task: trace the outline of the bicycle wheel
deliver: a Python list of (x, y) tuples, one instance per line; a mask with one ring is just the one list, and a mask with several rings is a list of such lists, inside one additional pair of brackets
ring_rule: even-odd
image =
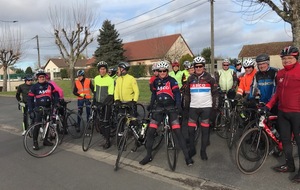
[(229, 149), (232, 149), (234, 142), (235, 135), (236, 133), (237, 123), (236, 118), (237, 120), (236, 115), (236, 114), (234, 111), (233, 114), (231, 116), (229, 130), (227, 130), (227, 144)]
[[(68, 111), (67, 113), (66, 120), (66, 124), (65, 128), (66, 128), (68, 133), (74, 138), (77, 139), (77, 138), (81, 138), (84, 132), (85, 126), (84, 121), (80, 115), (76, 112), (72, 111)], [(80, 123), (78, 123), (78, 116), (80, 119)]]
[(249, 129), (257, 127), (257, 121), (255, 120), (250, 121), (248, 124), (247, 124), (243, 130), (243, 134), (249, 130)]
[(117, 148), (118, 152), (116, 161), (114, 169), (116, 172), (119, 169), (119, 165), (122, 154), (125, 149), (126, 151), (126, 145), (128, 137), (128, 133), (129, 129), (128, 126), (124, 126), (124, 130), (122, 134), (122, 136), (120, 136), (117, 146)]
[(171, 170), (174, 171), (175, 171), (177, 162), (177, 150), (174, 138), (174, 133), (170, 130), (172, 129), (167, 128), (166, 131), (166, 140), (167, 156), (168, 164)]
[(94, 120), (92, 119), (90, 119), (87, 124), (84, 130), (83, 136), (82, 147), (83, 151), (87, 151), (90, 147), (93, 136), (94, 128)]
[(258, 128), (251, 128), (245, 133), (244, 133), (239, 142), (237, 147), (236, 154), (236, 163), (240, 171), (245, 174), (253, 174), (257, 172), (262, 166), (266, 159), (269, 151), (269, 140), (267, 135), (262, 129)]
[(225, 117), (223, 113), (219, 112), (216, 117), (215, 124), (215, 130), (218, 136), (222, 138), (227, 139), (227, 135), (228, 127), (227, 129), (228, 123), (229, 123), (228, 118)]
[(137, 108), (137, 117), (140, 121), (141, 120), (146, 118), (146, 112), (145, 108), (142, 104), (138, 103), (136, 104)]
[[(41, 158), (48, 156), (55, 151), (55, 150), (58, 145), (59, 139), (58, 134), (56, 128), (51, 125), (48, 128), (48, 133), (46, 137), (44, 138), (45, 134), (46, 136), (45, 126), (46, 125), (41, 122), (39, 123), (37, 123), (31, 126), (26, 132), (23, 139), (23, 144), (25, 149), (30, 155), (34, 157)], [(33, 147), (33, 141), (32, 134), (35, 127), (39, 128), (38, 136), (37, 141), (38, 141), (39, 149), (38, 150), (34, 150)], [(51, 146), (45, 146), (44, 143), (44, 139), (48, 139), (47, 140), (52, 142), (54, 144)]]
[(122, 116), (119, 120), (116, 131), (115, 138), (116, 145), (118, 146), (120, 139), (123, 135), (124, 129), (124, 128), (126, 124), (127, 119), (126, 116)]

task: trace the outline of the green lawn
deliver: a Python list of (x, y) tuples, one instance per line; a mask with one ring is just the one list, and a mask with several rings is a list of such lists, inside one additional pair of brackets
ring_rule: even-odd
[[(146, 103), (150, 102), (151, 93), (150, 93), (148, 80), (137, 80), (138, 86), (139, 86), (140, 94), (139, 100), (138, 102), (142, 103)], [(66, 98), (76, 98), (73, 94), (73, 89), (71, 89), (71, 85), (70, 80), (56, 80), (58, 81), (54, 81), (63, 89), (65, 97)], [(16, 92), (17, 91), (14, 91), (10, 92), (0, 92), (0, 96), (15, 96)]]

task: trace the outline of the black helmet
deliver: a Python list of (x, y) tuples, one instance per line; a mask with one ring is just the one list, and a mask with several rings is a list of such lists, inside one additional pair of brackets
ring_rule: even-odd
[(36, 77), (40, 76), (41, 75), (46, 75), (46, 74), (43, 69), (39, 69), (36, 73), (36, 75), (35, 73)]
[(118, 65), (118, 67), (125, 69), (127, 71), (128, 71), (130, 67), (129, 63), (125, 62), (120, 62)]
[(261, 54), (256, 57), (256, 61), (257, 63), (260, 62), (265, 62), (270, 60), (270, 58), (268, 54)]
[(33, 80), (33, 77), (30, 75), (26, 75), (24, 78), (25, 81), (29, 81)]
[(299, 56), (299, 51), (297, 47), (291, 46), (287, 46), (289, 47), (286, 47), (282, 50), (280, 55), (281, 57), (288, 56), (294, 56), (297, 60)]
[(97, 64), (98, 70), (102, 67), (105, 67), (107, 71), (108, 67), (108, 65), (105, 61), (101, 61)]
[(84, 70), (78, 70), (77, 72), (77, 76), (84, 76), (85, 73)]
[(114, 67), (109, 69), (109, 74), (110, 76), (114, 76), (116, 74), (117, 70), (118, 69)]

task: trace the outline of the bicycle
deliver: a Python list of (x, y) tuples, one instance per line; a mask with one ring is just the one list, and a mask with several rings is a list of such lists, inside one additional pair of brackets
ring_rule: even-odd
[[(116, 172), (119, 168), (120, 160), (123, 152), (127, 150), (127, 146), (133, 142), (134, 140), (135, 144), (135, 147), (130, 151), (134, 152), (142, 145), (146, 146), (147, 136), (146, 138), (147, 131), (151, 116), (151, 112), (149, 115), (147, 119), (143, 119), (141, 120), (138, 118), (133, 116), (128, 113), (124, 112), (126, 113), (120, 114), (121, 118), (119, 120), (118, 125), (116, 131), (116, 143), (118, 152), (117, 154), (117, 158), (115, 164), (114, 169)], [(162, 131), (157, 131), (155, 134), (154, 144), (152, 148), (153, 150), (157, 149), (162, 141), (163, 137)], [(125, 110), (129, 110), (131, 108), (125, 103), (124, 105), (124, 103), (120, 105), (120, 107)]]
[[(58, 126), (62, 126), (59, 129), (59, 130), (63, 130), (62, 125), (63, 127), (62, 122), (59, 117), (56, 111), (54, 114), (52, 108), (38, 107), (33, 111), (40, 113), (42, 117), (42, 121), (34, 124), (27, 130), (24, 136), (23, 140), (23, 144), (25, 149), (30, 155), (38, 158), (42, 158), (48, 156), (55, 151), (55, 150), (60, 142), (61, 143), (64, 136), (64, 133), (58, 132), (58, 127)], [(38, 135), (37, 139), (39, 146), (39, 150), (33, 150), (32, 144), (33, 142), (33, 133), (35, 128), (38, 128)], [(54, 142), (52, 146), (41, 146), (44, 144), (44, 140), (46, 140)]]
[(224, 93), (223, 91), (222, 95), (224, 95), (224, 98), (222, 103), (216, 116), (215, 123), (214, 131), (216, 131), (217, 135), (221, 137), (222, 138), (227, 139), (228, 131), (228, 130), (230, 126), (230, 115), (232, 111), (232, 105), (234, 101), (234, 99), (230, 99), (227, 97), (227, 93)]
[[(236, 156), (236, 163), (240, 171), (245, 174), (253, 174), (257, 172), (263, 165), (266, 160), (267, 156), (275, 153), (280, 156), (282, 153), (282, 149), (283, 149), (278, 132), (276, 130), (277, 120), (277, 116), (270, 116), (260, 110), (259, 111), (261, 112), (259, 121), (257, 121), (255, 125), (250, 128), (243, 134), (238, 143), (235, 158)], [(270, 146), (273, 148), (269, 152)]]

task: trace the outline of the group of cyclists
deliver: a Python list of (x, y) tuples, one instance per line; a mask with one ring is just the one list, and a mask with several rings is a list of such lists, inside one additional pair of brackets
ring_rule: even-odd
[[(163, 110), (169, 110), (170, 125), (178, 140), (179, 145), (184, 155), (186, 165), (191, 166), (194, 162), (192, 158), (197, 154), (195, 133), (198, 122), (201, 133), (200, 158), (205, 161), (208, 157), (206, 150), (209, 143), (210, 129), (214, 119), (212, 115), (222, 104), (223, 93), (230, 94), (236, 101), (248, 102), (253, 105), (255, 97), (259, 96), (259, 101), (265, 103), (263, 110), (278, 115), (278, 124), (286, 162), (282, 165), (273, 168), (278, 172), (295, 172), (295, 165), (292, 150), (291, 135), (293, 134), (300, 154), (300, 120), (296, 118), (300, 116), (300, 82), (299, 49), (293, 46), (284, 47), (280, 54), (284, 68), (280, 70), (270, 67), (270, 56), (264, 53), (259, 55), (255, 59), (233, 60), (233, 66), (227, 58), (222, 63), (222, 68), (213, 74), (206, 72), (205, 67), (206, 60), (200, 56), (194, 58), (192, 62), (187, 61), (183, 63), (185, 69), (181, 72), (179, 63), (174, 61), (171, 65), (166, 59), (152, 64), (153, 75), (149, 81), (151, 99), (147, 111), (157, 110), (152, 115), (147, 133), (146, 150), (146, 156), (139, 162), (142, 166), (153, 160), (152, 149), (156, 131), (163, 119)], [(82, 69), (77, 72), (77, 79), (74, 86), (73, 94), (78, 97), (77, 106), (81, 115), (85, 104), (87, 119), (89, 118), (91, 103), (102, 109), (104, 114), (103, 127), (103, 134), (106, 140), (102, 147), (107, 150), (111, 145), (109, 120), (113, 103), (116, 105), (126, 102), (133, 108), (132, 115), (136, 112), (135, 108), (139, 95), (139, 89), (135, 78), (128, 73), (130, 66), (127, 62), (119, 62), (117, 69), (108, 69), (108, 63), (101, 61), (96, 65), (99, 73), (94, 79), (94, 84), (86, 77)], [(34, 108), (40, 106), (50, 107), (58, 105), (63, 97), (63, 93), (57, 85), (53, 84), (45, 72), (41, 70), (36, 73), (37, 83), (32, 84), (33, 77), (25, 77), (25, 83), (19, 86), (16, 96), (17, 100), (24, 105), (24, 131), (28, 128), (26, 115), (27, 110), (31, 118), (38, 122), (41, 118)], [(33, 131), (33, 149), (38, 150), (39, 146), (36, 140), (38, 129)], [(300, 182), (300, 168), (293, 178), (293, 182)], [(52, 146), (51, 142), (46, 139), (43, 145)]]

